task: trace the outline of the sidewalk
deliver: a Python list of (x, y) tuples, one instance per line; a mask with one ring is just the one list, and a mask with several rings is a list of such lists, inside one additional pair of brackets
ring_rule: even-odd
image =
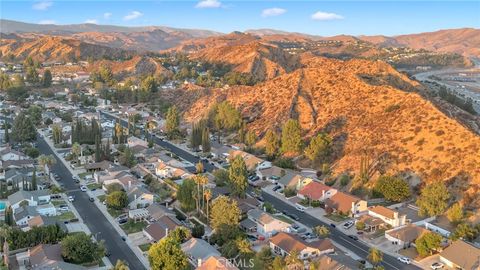
[[(127, 244), (134, 253), (146, 268), (146, 270), (150, 268), (148, 261), (143, 255), (141, 251), (138, 247), (132, 245), (132, 244), (128, 237), (111, 216), (106, 209), (106, 207), (101, 204), (97, 198), (95, 201), (95, 204), (100, 210), (120, 236), (124, 236)], [(41, 133), (44, 137), (48, 145), (53, 149), (55, 154), (62, 162), (67, 168), (75, 177), (79, 175), (72, 169), (64, 158), (58, 155), (53, 146), (52, 142)], [(74, 212), (77, 217), (83, 222), (82, 218), (72, 204), (66, 200), (68, 204)], [(94, 197), (91, 191), (87, 189), (87, 193), (90, 197)], [(106, 265), (112, 266), (111, 262), (105, 257), (104, 260), (107, 260), (109, 262)], [(80, 183), (85, 184), (82, 178)], [(53, 181), (58, 185), (58, 181), (57, 183), (54, 179)], [(90, 231), (88, 233), (92, 234)]]

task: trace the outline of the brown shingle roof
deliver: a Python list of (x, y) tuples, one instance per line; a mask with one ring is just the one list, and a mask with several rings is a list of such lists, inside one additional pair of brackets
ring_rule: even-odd
[(429, 232), (429, 231), (425, 229), (422, 227), (417, 226), (413, 224), (410, 224), (406, 226), (396, 230), (387, 232), (388, 235), (395, 238), (407, 243), (415, 241), (416, 239)]
[(440, 256), (444, 258), (465, 270), (480, 270), (480, 249), (473, 246), (461, 240), (458, 240), (454, 242), (447, 248), (440, 253)]
[(270, 237), (270, 242), (284, 250), (289, 253), (295, 250), (299, 252), (303, 250), (308, 247), (317, 249), (321, 251), (335, 248), (329, 239), (322, 239), (310, 242), (306, 242), (298, 236), (283, 232), (281, 232), (271, 238)]
[(381, 215), (390, 219), (394, 219), (394, 217), (395, 211), (392, 210), (383, 206), (372, 206), (374, 207), (369, 207), (369, 211), (371, 211), (377, 214)]

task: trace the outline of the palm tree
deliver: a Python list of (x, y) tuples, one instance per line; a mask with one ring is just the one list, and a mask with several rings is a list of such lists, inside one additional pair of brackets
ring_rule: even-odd
[(206, 202), (207, 221), (208, 223), (209, 215), (209, 200), (212, 198), (212, 194), (210, 189), (206, 189), (204, 193), (205, 198)]
[[(206, 176), (202, 175), (196, 175), (193, 180), (197, 183), (197, 196), (198, 200), (197, 209), (197, 213), (199, 213), (200, 212), (200, 208), (204, 206), (204, 184), (205, 186), (208, 182), (208, 178)], [(200, 186), (202, 186), (202, 194), (200, 194)], [(201, 203), (203, 204), (200, 204)]]
[(293, 250), (285, 259), (285, 262), (288, 267), (288, 269), (292, 269), (299, 270), (304, 268), (304, 266), (303, 261), (299, 259), (299, 253), (297, 250)]
[(249, 256), (249, 255), (253, 254), (253, 249), (252, 251), (251, 246), (248, 240), (240, 238), (239, 237), (236, 241), (236, 245), (238, 249), (239, 254), (237, 255), (245, 258)]
[(81, 147), (78, 143), (74, 143), (71, 150), (73, 155), (74, 155), (77, 160), (79, 156), (80, 156), (82, 151), (81, 152)]
[(325, 237), (329, 235), (330, 231), (329, 230), (326, 226), (322, 225), (323, 226), (317, 226), (314, 228), (314, 232), (319, 236)]
[(49, 168), (48, 172), (48, 176), (50, 176), (50, 167), (56, 164), (56, 159), (51, 155), (41, 155), (38, 159), (39, 165), (40, 165), (42, 170), (45, 174), (45, 178), (46, 176), (46, 170), (47, 166)]
[(375, 248), (370, 248), (368, 257), (367, 257), (370, 262), (375, 265), (379, 264), (383, 259), (383, 253), (379, 250)]

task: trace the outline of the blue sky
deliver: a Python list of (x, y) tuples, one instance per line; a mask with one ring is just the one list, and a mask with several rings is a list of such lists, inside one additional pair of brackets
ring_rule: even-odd
[(37, 0), (33, 1), (11, 0), (0, 0), (0, 18), (36, 23), (68, 24), (90, 22), (100, 24), (107, 24), (131, 26), (150, 25), (162, 25), (176, 27), (206, 29), (223, 32), (240, 31), (249, 29), (268, 28), (327, 36), (340, 34), (363, 35), (373, 35), (377, 34), (392, 35), (433, 31), (441, 29), (469, 27), (480, 28), (480, 1), (358, 1), (272, 1), (268, 0), (258, 1), (231, 1), (213, 0), (191, 1), (125, 1), (109, 1)]

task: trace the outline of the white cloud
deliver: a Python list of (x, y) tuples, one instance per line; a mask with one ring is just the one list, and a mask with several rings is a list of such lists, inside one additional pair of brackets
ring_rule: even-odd
[(276, 8), (271, 8), (265, 9), (263, 10), (261, 16), (264, 17), (268, 17), (281, 15), (285, 13), (286, 13), (287, 10), (286, 9), (278, 8), (274, 7)]
[(123, 20), (127, 21), (130, 20), (136, 19), (144, 15), (141, 12), (137, 11), (133, 11), (131, 12), (125, 16), (124, 15)]
[(194, 7), (199, 8), (218, 8), (222, 6), (222, 3), (220, 1), (216, 0), (205, 0), (198, 2), (196, 6)]
[(333, 20), (343, 19), (344, 17), (340, 15), (333, 13), (331, 13), (319, 11), (313, 14), (312, 14), (311, 18), (314, 20), (318, 20), (322, 21)]
[(108, 12), (107, 12), (103, 14), (104, 19), (109, 19), (112, 15), (112, 13)]
[(90, 24), (96, 24), (99, 22), (95, 19), (87, 19), (85, 22), (85, 23)]
[(43, 20), (39, 21), (39, 24), (55, 24), (56, 23), (55, 20), (50, 20), (46, 19), (48, 20)]
[(33, 4), (32, 8), (36, 10), (46, 10), (53, 5), (53, 2), (49, 0), (40, 0), (42, 1), (38, 1)]

